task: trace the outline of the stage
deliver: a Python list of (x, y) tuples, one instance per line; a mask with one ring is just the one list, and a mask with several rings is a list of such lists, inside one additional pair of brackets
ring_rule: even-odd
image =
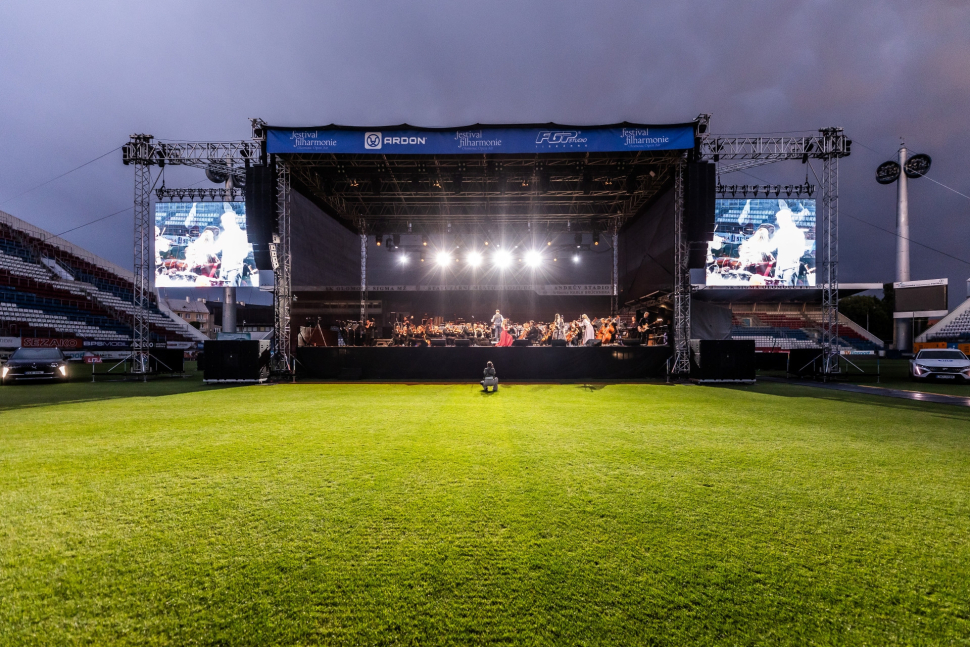
[(478, 382), (487, 362), (493, 361), (500, 381), (525, 380), (573, 381), (578, 380), (620, 380), (664, 378), (671, 349), (666, 346), (632, 347), (617, 346), (581, 348), (535, 346), (531, 347), (446, 347), (442, 348), (368, 347), (302, 347), (297, 350), (297, 376), (306, 379), (347, 380), (454, 380)]

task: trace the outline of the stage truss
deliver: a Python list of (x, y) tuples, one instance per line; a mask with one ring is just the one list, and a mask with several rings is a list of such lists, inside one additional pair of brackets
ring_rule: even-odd
[[(851, 143), (840, 128), (827, 128), (807, 137), (719, 137), (705, 132), (710, 115), (700, 115), (694, 151), (607, 154), (565, 153), (561, 155), (437, 156), (423, 161), (401, 156), (276, 155), (271, 161), (265, 153), (265, 122), (253, 120), (253, 141), (157, 143), (150, 135), (133, 135), (123, 149), (123, 163), (135, 165), (135, 274), (133, 340), (136, 372), (148, 372), (149, 327), (148, 318), (152, 280), (151, 166), (187, 165), (243, 179), (249, 164), (276, 164), (278, 229), (271, 246), (275, 278), (274, 368), (282, 373), (292, 371), (290, 314), (293, 301), (290, 244), (290, 192), (295, 184), (332, 215), (346, 220), (361, 234), (361, 284), (362, 318), (366, 291), (366, 236), (370, 233), (410, 232), (449, 223), (457, 229), (527, 222), (550, 233), (592, 231), (611, 235), (615, 251), (619, 226), (672, 184), (674, 195), (674, 349), (671, 372), (684, 377), (689, 373), (690, 301), (689, 250), (684, 221), (684, 164), (690, 159), (718, 162), (720, 174), (782, 161), (822, 160), (820, 231), (823, 298), (822, 346), (826, 374), (838, 373), (838, 160), (848, 155)], [(164, 189), (158, 197), (192, 198), (200, 194), (184, 189)], [(614, 259), (612, 309), (616, 311), (617, 270)]]

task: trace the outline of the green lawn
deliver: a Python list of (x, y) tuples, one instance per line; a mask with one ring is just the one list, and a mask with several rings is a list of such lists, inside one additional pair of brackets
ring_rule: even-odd
[(142, 384), (83, 383), (0, 388), (0, 644), (351, 645), (383, 644), (723, 645), (970, 644), (970, 410), (779, 384), (739, 388), (652, 385), (506, 386), (486, 397), (473, 385), (290, 385), (210, 389), (194, 378)]

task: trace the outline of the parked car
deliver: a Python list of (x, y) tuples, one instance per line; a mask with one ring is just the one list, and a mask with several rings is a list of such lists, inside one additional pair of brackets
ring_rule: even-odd
[(69, 376), (68, 364), (66, 358), (60, 349), (54, 348), (18, 348), (0, 369), (0, 384), (5, 384), (16, 381), (36, 381), (40, 380), (57, 381), (66, 381)]
[(928, 380), (933, 379), (970, 382), (970, 360), (961, 350), (951, 349), (923, 349), (910, 362), (910, 375), (913, 380)]

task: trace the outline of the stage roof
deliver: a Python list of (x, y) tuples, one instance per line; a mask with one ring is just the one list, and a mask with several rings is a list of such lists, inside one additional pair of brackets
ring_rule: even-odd
[(491, 125), (479, 124), (457, 128), (423, 128), (411, 126), (357, 127), (332, 125), (310, 128), (265, 126), (267, 153), (286, 158), (295, 187), (332, 215), (368, 232), (405, 232), (410, 222), (414, 232), (429, 231), (450, 221), (455, 229), (475, 230), (488, 223), (533, 222), (553, 231), (566, 229), (568, 219), (571, 231), (605, 230), (610, 220), (619, 223), (635, 215), (673, 183), (673, 163), (695, 146), (695, 123), (660, 125), (625, 123), (595, 126), (548, 124)]

